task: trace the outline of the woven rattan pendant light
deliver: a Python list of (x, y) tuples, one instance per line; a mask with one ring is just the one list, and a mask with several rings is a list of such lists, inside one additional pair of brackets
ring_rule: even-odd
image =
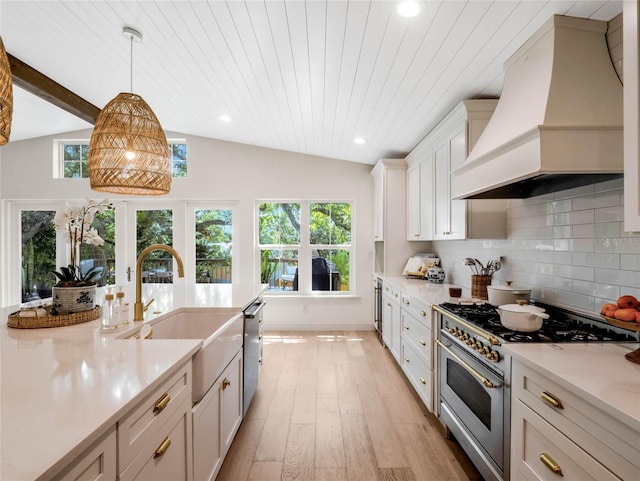
[[(133, 93), (120, 93), (106, 105), (98, 116), (90, 141), (88, 167), (91, 188), (98, 191), (134, 195), (161, 195), (169, 192), (172, 178), (170, 150), (163, 130), (156, 116), (142, 97)], [(141, 41), (142, 37), (140, 32), (125, 26), (122, 33), (131, 40), (131, 71), (133, 67), (133, 41)], [(131, 74), (131, 91), (133, 91), (132, 78)]]
[(13, 102), (12, 77), (8, 57), (2, 40), (0, 36), (0, 145), (5, 145), (9, 140), (11, 130)]

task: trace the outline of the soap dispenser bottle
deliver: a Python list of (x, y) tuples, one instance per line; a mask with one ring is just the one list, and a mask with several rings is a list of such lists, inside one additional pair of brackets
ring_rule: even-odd
[(107, 286), (107, 292), (105, 295), (105, 300), (102, 306), (102, 312), (101, 329), (106, 330), (113, 329), (113, 302), (114, 296), (111, 292), (111, 288)]
[(124, 293), (121, 286), (119, 286), (119, 290), (116, 293), (116, 299), (113, 308), (114, 325), (115, 324), (119, 326), (128, 323), (128, 305), (124, 299)]

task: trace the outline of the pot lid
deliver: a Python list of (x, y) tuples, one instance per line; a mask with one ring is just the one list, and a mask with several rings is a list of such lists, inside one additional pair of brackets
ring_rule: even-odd
[(486, 287), (489, 289), (512, 292), (515, 294), (526, 294), (531, 292), (531, 289), (519, 288), (511, 285), (511, 281), (506, 281), (506, 285), (490, 285)]
[(507, 305), (502, 305), (498, 307), (500, 309), (504, 311), (510, 312), (523, 313), (528, 313), (539, 312), (537, 313), (545, 312), (545, 309), (540, 307), (528, 304), (505, 304)]

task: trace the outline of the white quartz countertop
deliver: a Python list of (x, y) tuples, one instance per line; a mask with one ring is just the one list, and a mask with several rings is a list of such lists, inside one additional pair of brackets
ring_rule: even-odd
[[(7, 316), (18, 308), (0, 308), (0, 479), (10, 481), (49, 479), (110, 427), (137, 402), (162, 383), (171, 372), (189, 359), (201, 347), (201, 340), (136, 340), (115, 338), (124, 328), (107, 335), (101, 333), (98, 320), (72, 326), (41, 329), (14, 329), (7, 326)], [(240, 310), (262, 292), (261, 287), (228, 284), (211, 292), (209, 299), (197, 303), (211, 307), (234, 307)], [(150, 313), (145, 319), (155, 317)]]
[(638, 344), (608, 343), (534, 344), (505, 344), (506, 350), (518, 360), (528, 365), (545, 376), (572, 391), (586, 401), (615, 417), (640, 433), (640, 364), (633, 363), (624, 358), (625, 354), (640, 347)]
[[(423, 300), (431, 305), (437, 305), (444, 302), (457, 302), (457, 299), (452, 300), (449, 295), (449, 287), (459, 287), (459, 286), (447, 283), (434, 283), (420, 279), (411, 279), (400, 276), (396, 277), (381, 277), (384, 281), (392, 284), (398, 288), (404, 295), (409, 295)], [(463, 295), (465, 294), (463, 289)]]

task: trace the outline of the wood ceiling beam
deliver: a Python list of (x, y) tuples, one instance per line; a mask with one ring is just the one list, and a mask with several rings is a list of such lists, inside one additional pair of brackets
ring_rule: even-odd
[(100, 109), (32, 67), (8, 53), (7, 54), (11, 69), (13, 83), (34, 95), (45, 100), (70, 113), (94, 125), (100, 110)]

